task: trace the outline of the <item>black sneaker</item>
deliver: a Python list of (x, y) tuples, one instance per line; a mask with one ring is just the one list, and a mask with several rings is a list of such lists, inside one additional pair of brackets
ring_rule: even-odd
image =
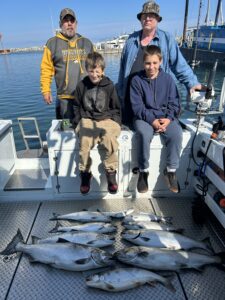
[(106, 171), (106, 176), (108, 185), (108, 189), (109, 193), (113, 194), (117, 193), (118, 189), (118, 185), (116, 179), (116, 171)]
[(171, 191), (175, 193), (179, 193), (180, 191), (180, 187), (177, 179), (176, 172), (168, 172), (166, 168), (164, 171), (164, 173), (165, 179), (168, 187), (170, 190)]
[(83, 194), (87, 194), (89, 192), (90, 188), (90, 184), (92, 176), (92, 173), (90, 172), (81, 171), (80, 174), (81, 179), (80, 192)]
[(148, 192), (148, 178), (149, 172), (141, 172), (140, 171), (139, 176), (137, 184), (137, 189), (139, 193), (144, 193)]

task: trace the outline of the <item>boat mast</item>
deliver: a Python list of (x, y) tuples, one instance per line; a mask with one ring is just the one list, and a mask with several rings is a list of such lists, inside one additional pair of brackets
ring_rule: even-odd
[(214, 25), (217, 26), (220, 13), (221, 6), (222, 0), (218, 0), (217, 9), (216, 14), (215, 21)]
[(197, 23), (197, 27), (195, 37), (195, 46), (194, 50), (193, 57), (191, 65), (192, 69), (194, 69), (194, 68), (197, 64), (196, 58), (197, 54), (198, 38), (199, 30), (200, 20), (201, 14), (202, 4), (202, 0), (200, 0), (199, 7), (198, 19)]
[(222, 3), (221, 1), (220, 12), (221, 24), (223, 25), (224, 24), (223, 11)]
[(183, 34), (182, 41), (182, 45), (185, 41), (186, 43), (186, 38), (187, 26), (188, 14), (189, 0), (186, 0), (185, 9), (184, 23)]
[(209, 18), (210, 4), (210, 0), (208, 0), (207, 9), (206, 17), (205, 19), (205, 23), (207, 26), (209, 22)]

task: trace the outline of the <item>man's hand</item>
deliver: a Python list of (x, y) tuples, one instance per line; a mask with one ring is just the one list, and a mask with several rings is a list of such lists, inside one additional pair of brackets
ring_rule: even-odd
[(52, 104), (52, 96), (50, 92), (48, 93), (43, 94), (43, 96), (45, 103), (49, 105), (50, 104)]
[(194, 86), (188, 91), (190, 91), (190, 95), (191, 94), (196, 91), (206, 91), (206, 89), (207, 87), (201, 84), (199, 84)]

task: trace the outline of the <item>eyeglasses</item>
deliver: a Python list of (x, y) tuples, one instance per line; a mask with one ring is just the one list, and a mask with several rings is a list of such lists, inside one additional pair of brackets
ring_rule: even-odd
[(145, 13), (144, 15), (143, 13), (141, 17), (144, 19), (150, 18), (158, 20), (157, 19), (157, 15), (153, 13)]
[(74, 23), (75, 23), (75, 19), (71, 16), (67, 16), (61, 21), (64, 23), (69, 23), (67, 22)]

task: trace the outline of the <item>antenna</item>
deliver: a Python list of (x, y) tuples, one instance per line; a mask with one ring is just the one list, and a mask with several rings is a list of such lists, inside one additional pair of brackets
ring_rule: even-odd
[(224, 22), (223, 13), (222, 1), (221, 3), (220, 10), (220, 15), (221, 23), (223, 26)]
[(53, 21), (52, 13), (50, 7), (49, 9), (50, 13), (51, 25), (53, 35), (55, 35), (55, 31)]
[(209, 22), (209, 18), (210, 6), (210, 0), (208, 0), (207, 9), (207, 11), (205, 19), (205, 23), (207, 26)]

